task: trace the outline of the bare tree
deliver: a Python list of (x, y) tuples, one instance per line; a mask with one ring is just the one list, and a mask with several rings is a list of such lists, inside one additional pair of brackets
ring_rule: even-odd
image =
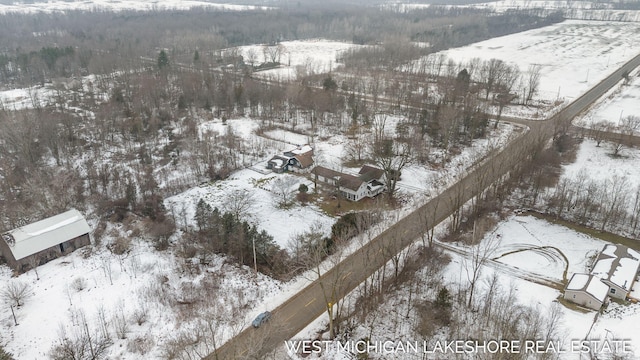
[(483, 221), (474, 222), (474, 228), (471, 235), (471, 241), (468, 255), (463, 258), (462, 264), (469, 283), (467, 307), (472, 307), (474, 294), (479, 279), (481, 275), (483, 266), (488, 262), (497, 248), (500, 235), (498, 234), (491, 234), (483, 239), (476, 239), (476, 232), (482, 234), (485, 226)]
[(530, 101), (531, 101), (538, 91), (540, 82), (541, 75), (541, 71), (542, 67), (538, 64), (530, 64), (527, 74), (525, 88), (525, 97), (524, 101), (525, 105), (528, 105)]
[(255, 48), (251, 48), (246, 52), (245, 57), (247, 62), (252, 68), (255, 67), (257, 60), (258, 54)]
[(607, 179), (601, 193), (601, 225), (600, 229), (604, 231), (613, 219), (617, 218), (620, 220), (622, 214), (627, 207), (629, 183), (628, 178), (615, 175), (611, 178)]
[(354, 162), (358, 163), (362, 162), (365, 158), (367, 146), (369, 143), (370, 139), (360, 126), (357, 126), (352, 137), (350, 137), (348, 142), (345, 147), (345, 154), (347, 159)]
[(596, 142), (596, 147), (600, 147), (602, 141), (604, 140), (605, 136), (605, 132), (608, 131), (609, 126), (607, 122), (601, 121), (600, 121), (590, 124), (588, 133), (590, 137), (594, 139)]
[(506, 65), (502, 60), (496, 59), (491, 59), (484, 62), (480, 70), (480, 77), (485, 86), (485, 100), (488, 100), (490, 93), (494, 90), (496, 85), (500, 83), (500, 79), (503, 75)]
[(66, 329), (62, 326), (60, 330), (58, 342), (52, 348), (49, 355), (54, 360), (92, 360), (104, 358), (108, 349), (112, 344), (111, 339), (98, 330), (90, 330), (88, 322), (83, 312), (79, 314), (80, 320), (79, 327), (75, 327), (71, 333), (67, 333)]
[(394, 198), (397, 182), (400, 178), (401, 172), (411, 159), (411, 148), (410, 143), (400, 141), (386, 133), (385, 127), (386, 117), (383, 116), (374, 122), (373, 128), (374, 134), (374, 139), (370, 144), (370, 155), (374, 163), (385, 172), (385, 184), (389, 198)]
[(498, 108), (498, 112), (494, 126), (496, 129), (504, 108), (514, 99), (518, 97), (512, 94), (513, 86), (517, 83), (520, 76), (521, 76), (520, 71), (517, 65), (510, 66), (506, 64), (503, 75), (500, 80), (497, 86), (499, 93), (497, 97)]
[(295, 186), (297, 182), (295, 178), (286, 174), (285, 176), (280, 176), (272, 183), (271, 190), (275, 195), (279, 207), (287, 207), (292, 201), (294, 197), (293, 195), (296, 189)]
[(280, 44), (276, 45), (268, 46), (267, 45), (263, 46), (263, 50), (264, 62), (267, 63), (280, 63), (281, 57), (285, 49), (283, 48), (285, 47)]
[(223, 209), (227, 212), (232, 213), (236, 220), (240, 220), (241, 218), (246, 217), (251, 215), (251, 208), (255, 205), (255, 200), (252, 193), (245, 189), (236, 189), (226, 196), (225, 201), (223, 205)]
[(27, 299), (33, 295), (31, 287), (28, 283), (22, 281), (16, 280), (10, 280), (3, 288), (0, 293), (0, 297), (8, 304), (12, 306), (22, 306)]

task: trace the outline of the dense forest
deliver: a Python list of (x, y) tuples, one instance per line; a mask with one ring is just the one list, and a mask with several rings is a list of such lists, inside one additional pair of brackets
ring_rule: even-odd
[(399, 40), (431, 43), (430, 52), (549, 24), (563, 19), (557, 13), (544, 18), (525, 12), (516, 12), (498, 15), (481, 10), (434, 7), (409, 13), (387, 11), (374, 7), (361, 7), (342, 5), (333, 7), (289, 7), (281, 9), (234, 12), (223, 12), (204, 9), (170, 12), (89, 12), (46, 13), (0, 16), (0, 32), (7, 35), (0, 38), (0, 83), (12, 88), (44, 83), (52, 78), (109, 73), (118, 70), (139, 68), (141, 57), (155, 56), (159, 48), (168, 49), (171, 59), (184, 63), (192, 62), (194, 51), (198, 51), (203, 62), (215, 64), (220, 61), (219, 50), (230, 47), (249, 44), (274, 44), (286, 40), (321, 38), (365, 44), (383, 44)]

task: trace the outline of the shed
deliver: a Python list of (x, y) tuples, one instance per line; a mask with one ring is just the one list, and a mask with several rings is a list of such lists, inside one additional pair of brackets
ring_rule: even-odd
[(79, 248), (90, 244), (89, 233), (91, 229), (82, 214), (76, 208), (65, 212), (21, 227), (2, 234), (2, 241), (0, 241), (0, 251), (9, 266), (18, 272), (23, 272), (59, 257), (70, 253)]

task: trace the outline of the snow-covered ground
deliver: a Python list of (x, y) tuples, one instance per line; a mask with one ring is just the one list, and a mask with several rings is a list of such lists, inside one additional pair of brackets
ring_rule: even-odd
[[(462, 7), (488, 9), (497, 12), (502, 12), (514, 9), (534, 9), (557, 10), (576, 9), (611, 8), (609, 4), (596, 3), (587, 1), (545, 0), (501, 0), (492, 2), (467, 4), (468, 5), (447, 5), (451, 7)], [(407, 12), (424, 9), (431, 7), (433, 5), (427, 4), (405, 3), (391, 3), (380, 6), (383, 8), (401, 12)]]
[(23, 13), (31, 14), (34, 13), (49, 13), (71, 11), (75, 10), (86, 11), (112, 11), (116, 12), (129, 10), (138, 11), (155, 11), (178, 10), (186, 10), (194, 8), (205, 8), (214, 9), (222, 11), (243, 11), (260, 9), (265, 10), (269, 8), (264, 6), (253, 6), (219, 3), (215, 3), (206, 1), (188, 0), (156, 0), (152, 1), (138, 0), (94, 0), (90, 1), (76, 0), (72, 0), (58, 1), (54, 0), (52, 1), (17, 2), (10, 4), (0, 4), (0, 14)]
[[(620, 131), (621, 126), (625, 134), (632, 130), (637, 136), (640, 132), (640, 72), (635, 71), (631, 74), (629, 83), (624, 85), (622, 83), (618, 86), (612, 89), (596, 103), (588, 113), (575, 120), (573, 124), (587, 128), (597, 128), (602, 125), (603, 127), (612, 126), (614, 131)], [(626, 129), (623, 119), (631, 116), (638, 117), (638, 126), (635, 128), (627, 127)]]
[(563, 272), (568, 268), (567, 279), (574, 273), (587, 272), (587, 258), (601, 250), (604, 244), (603, 242), (565, 227), (547, 222), (531, 216), (517, 216), (511, 218), (507, 221), (500, 223), (493, 232), (498, 235), (500, 240), (495, 252), (491, 257), (498, 261), (530, 272), (554, 278), (559, 281), (563, 281)]
[(640, 23), (631, 23), (569, 20), (558, 24), (479, 42), (468, 46), (440, 52), (457, 63), (466, 63), (475, 58), (484, 60), (499, 59), (513, 65), (517, 65), (526, 78), (530, 65), (541, 65), (541, 75), (538, 94), (534, 98), (546, 103), (545, 107), (520, 107), (512, 106), (504, 110), (504, 115), (532, 118), (546, 118), (550, 111), (557, 110), (560, 102), (566, 104), (581, 95), (623, 64), (640, 53), (640, 45), (635, 39), (640, 29)]
[(11, 110), (19, 110), (44, 106), (48, 105), (54, 93), (54, 90), (48, 87), (35, 86), (30, 88), (26, 88), (0, 91), (0, 109)]
[(186, 218), (191, 221), (195, 214), (195, 207), (200, 199), (204, 199), (213, 207), (224, 209), (230, 193), (236, 190), (245, 191), (251, 194), (253, 200), (250, 210), (250, 219), (261, 229), (272, 235), (280, 247), (287, 249), (292, 236), (310, 229), (312, 225), (319, 225), (327, 236), (335, 219), (325, 214), (317, 207), (312, 205), (298, 206), (282, 209), (277, 206), (278, 197), (270, 189), (275, 180), (280, 177), (292, 179), (291, 191), (295, 195), (300, 184), (304, 183), (309, 189), (313, 189), (313, 183), (305, 178), (291, 175), (262, 174), (250, 169), (245, 169), (235, 173), (228, 179), (199, 187), (193, 188), (183, 193), (166, 199), (165, 203), (169, 209), (182, 213), (184, 208), (186, 212)]
[[(636, 353), (640, 346), (640, 304), (620, 305), (613, 303), (598, 317), (594, 311), (583, 311), (557, 304), (562, 295), (561, 291), (538, 283), (525, 280), (515, 272), (509, 271), (509, 267), (555, 278), (561, 282), (565, 256), (569, 264), (569, 278), (574, 272), (583, 272), (589, 258), (603, 248), (605, 242), (529, 215), (511, 217), (501, 222), (483, 241), (490, 239), (498, 240), (497, 247), (492, 257), (508, 267), (483, 266), (479, 280), (477, 294), (483, 293), (494, 274), (498, 276), (498, 283), (503, 292), (514, 290), (518, 304), (536, 309), (540, 314), (548, 315), (554, 306), (560, 310), (560, 319), (556, 330), (559, 343), (555, 351), (560, 359), (575, 360), (584, 358), (585, 353), (580, 353), (580, 347), (572, 347), (571, 343), (589, 339), (624, 340), (626, 346)], [(354, 342), (365, 338), (374, 341), (415, 341), (422, 342), (423, 338), (415, 331), (417, 324), (409, 302), (419, 302), (423, 293), (433, 293), (423, 290), (433, 281), (423, 272), (419, 273), (426, 277), (415, 280), (422, 286), (413, 296), (408, 294), (406, 286), (400, 291), (385, 295), (385, 301), (364, 322), (356, 324), (347, 340)], [(451, 261), (441, 273), (443, 285), (450, 289), (467, 288), (468, 281), (465, 269), (468, 265), (459, 253), (447, 252), (451, 257)], [(319, 329), (326, 329), (327, 321), (323, 315), (298, 334), (295, 340), (316, 338)], [(423, 353), (386, 353), (380, 351), (369, 353), (371, 359), (423, 359)], [(350, 359), (354, 356), (331, 345), (327, 352), (319, 356), (314, 354), (312, 358), (325, 359)], [(291, 359), (301, 359), (305, 357), (289, 352)], [(441, 338), (442, 334), (436, 331), (435, 338)], [(541, 249), (557, 249), (542, 253)], [(479, 338), (479, 342), (495, 340)], [(529, 249), (515, 254), (511, 251)], [(446, 341), (459, 339), (440, 339)], [(286, 352), (284, 345), (281, 351)]]
[[(14, 325), (14, 319), (8, 306), (0, 306), (0, 342), (6, 344), (6, 349), (14, 354), (16, 359), (27, 360), (46, 359), (52, 346), (60, 343), (64, 336), (71, 338), (85, 330), (83, 316), (92, 335), (107, 333), (115, 343), (108, 350), (109, 358), (145, 359), (161, 358), (161, 347), (183, 326), (189, 326), (190, 320), (181, 318), (179, 308), (168, 306), (172, 301), (189, 298), (188, 290), (199, 289), (200, 284), (211, 283), (233, 296), (219, 296), (216, 301), (220, 308), (230, 312), (233, 307), (249, 307), (259, 309), (258, 304), (280, 291), (280, 283), (260, 274), (257, 281), (253, 280), (253, 271), (233, 266), (220, 259), (201, 274), (189, 274), (186, 267), (170, 253), (157, 252), (149, 248), (149, 244), (134, 238), (132, 242), (131, 252), (117, 256), (103, 248), (87, 257), (83, 255), (88, 248), (79, 250), (69, 255), (38, 267), (39, 281), (34, 270), (13, 279), (7, 266), (0, 266), (0, 288), (12, 281), (19, 281), (29, 284), (31, 295), (22, 306), (14, 309), (18, 325)], [(123, 320), (127, 329), (125, 339), (117, 337), (116, 322)], [(131, 350), (141, 344), (146, 351), (142, 353)], [(250, 316), (239, 322), (247, 325), (251, 320)], [(101, 318), (107, 323), (103, 330)]]
[[(613, 9), (613, 3), (608, 3), (585, 1), (557, 0), (500, 0), (492, 2), (478, 3), (459, 5), (438, 5), (448, 7), (481, 9), (491, 11), (497, 13), (504, 13), (508, 11), (519, 10), (535, 9), (537, 14), (542, 15), (549, 14), (556, 11), (561, 11), (566, 19), (589, 20), (620, 21), (640, 22), (640, 11), (636, 10), (619, 10)], [(405, 13), (426, 9), (433, 5), (427, 4), (401, 3), (391, 3), (381, 5), (382, 8), (387, 10)]]
[[(335, 61), (339, 53), (351, 48), (362, 46), (350, 43), (333, 41), (321, 39), (311, 39), (307, 40), (286, 41), (279, 43), (280, 49), (277, 60), (283, 65), (277, 68), (261, 71), (256, 74), (263, 77), (281, 79), (283, 80), (292, 79), (299, 75), (308, 75), (329, 72), (340, 64)], [(254, 53), (256, 65), (271, 61), (270, 56), (265, 54), (265, 48), (272, 48), (273, 46), (258, 45), (238, 46), (239, 54), (243, 55), (245, 62), (251, 58), (250, 53)]]
[(614, 158), (611, 157), (612, 150), (610, 144), (603, 142), (599, 148), (596, 142), (590, 139), (585, 139), (580, 146), (575, 163), (563, 166), (564, 177), (575, 179), (579, 176), (584, 176), (602, 183), (615, 177), (626, 178), (629, 184), (628, 188), (631, 194), (640, 184), (640, 150), (633, 148), (622, 148), (621, 153), (622, 157)]
[[(606, 242), (561, 226), (530, 216), (513, 216), (499, 224), (490, 236), (499, 235), (499, 245), (494, 256), (500, 261), (531, 272), (562, 279), (563, 258), (568, 261), (568, 279), (574, 273), (587, 271), (589, 257), (596, 255), (608, 243)], [(585, 313), (569, 308), (563, 307), (562, 335), (571, 340), (615, 338), (627, 340), (636, 350), (636, 356), (640, 350), (640, 304), (619, 305), (612, 303), (596, 321), (594, 327), (590, 330), (591, 323), (594, 317), (594, 312)], [(518, 279), (518, 292), (523, 302), (547, 308), (562, 293), (537, 284)], [(568, 352), (563, 358), (572, 359), (580, 358), (578, 354)], [(514, 250), (531, 249), (514, 254), (504, 255)], [(509, 281), (515, 280), (507, 274), (499, 274)], [(634, 290), (640, 286), (635, 283)], [(489, 271), (482, 276), (489, 276)], [(557, 257), (561, 252), (563, 256)]]

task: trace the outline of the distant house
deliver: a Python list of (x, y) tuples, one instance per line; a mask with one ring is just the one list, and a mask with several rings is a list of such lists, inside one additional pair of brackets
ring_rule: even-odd
[(285, 152), (281, 155), (274, 155), (267, 163), (267, 168), (277, 173), (281, 173), (289, 171), (301, 173), (309, 171), (314, 164), (313, 155), (313, 148), (309, 145), (304, 145)]
[(600, 253), (593, 266), (589, 274), (574, 274), (571, 279), (565, 290), (564, 298), (575, 303), (597, 310), (605, 303), (607, 296), (624, 300), (628, 298), (631, 291), (639, 275), (640, 265), (640, 253), (623, 245), (611, 244), (607, 244)]
[(41, 265), (56, 258), (70, 253), (79, 248), (90, 244), (89, 232), (90, 228), (81, 213), (73, 209), (64, 213), (29, 224), (2, 234), (2, 241), (0, 241), (0, 252), (9, 266), (18, 272), (24, 272), (35, 266)]
[(358, 201), (366, 197), (372, 198), (385, 191), (385, 186), (382, 181), (384, 176), (384, 170), (366, 165), (360, 169), (358, 176), (347, 174), (323, 167), (317, 166), (310, 172), (314, 178), (314, 182), (319, 182), (336, 188), (343, 197), (351, 201)]

